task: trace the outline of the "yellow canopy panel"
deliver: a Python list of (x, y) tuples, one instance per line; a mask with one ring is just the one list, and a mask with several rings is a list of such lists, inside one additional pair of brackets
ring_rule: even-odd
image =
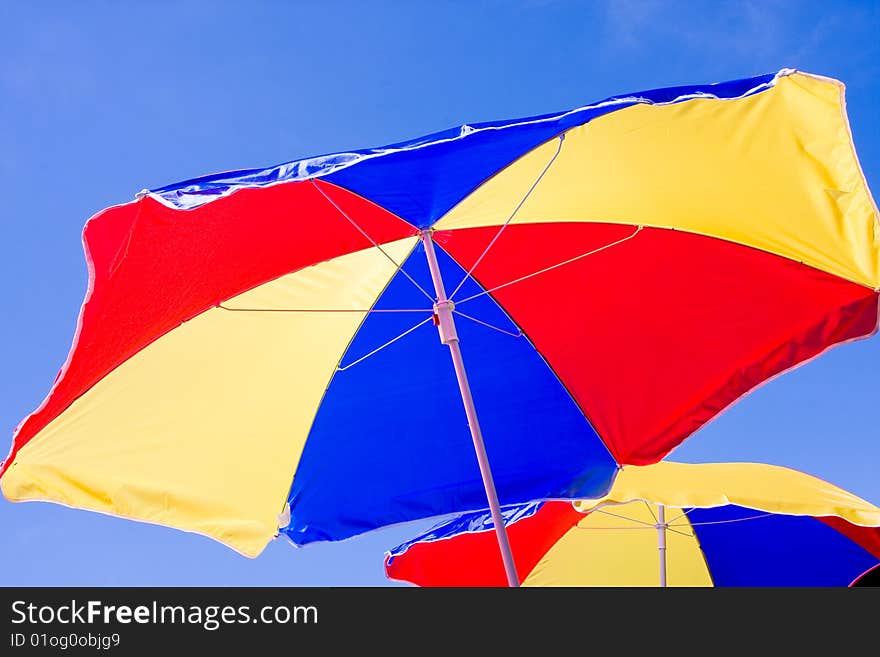
[(842, 82), (800, 73), (782, 75), (771, 89), (739, 99), (698, 98), (669, 105), (636, 104), (599, 117), (566, 132), (562, 144), (555, 138), (512, 163), (453, 208), (434, 227), (442, 230), (504, 225), (535, 180), (541, 179), (512, 219), (511, 224), (550, 222), (593, 222), (629, 224), (681, 230), (720, 238), (780, 255), (875, 289), (880, 287), (880, 232), (877, 211), (856, 158), (845, 112)]
[(752, 463), (730, 463), (688, 464), (665, 461), (648, 466), (626, 466), (621, 470), (609, 494), (598, 500), (585, 500), (576, 504), (584, 512), (610, 504), (625, 504), (638, 499), (677, 508), (689, 507), (708, 508), (731, 504), (774, 513), (820, 517), (835, 516), (861, 526), (880, 526), (880, 509), (868, 502), (827, 482), (796, 470), (772, 465)]

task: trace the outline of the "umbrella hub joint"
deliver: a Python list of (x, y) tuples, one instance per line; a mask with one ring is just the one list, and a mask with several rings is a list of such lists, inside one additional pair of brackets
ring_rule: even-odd
[(433, 317), (434, 325), (438, 327), (441, 343), (448, 344), (459, 341), (453, 317), (454, 306), (454, 302), (448, 299), (444, 299), (435, 303), (433, 307), (434, 313)]

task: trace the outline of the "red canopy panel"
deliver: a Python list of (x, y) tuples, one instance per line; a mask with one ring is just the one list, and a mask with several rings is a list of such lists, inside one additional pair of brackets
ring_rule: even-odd
[[(509, 224), (474, 272), (475, 279), (487, 289), (521, 328), (558, 375), (620, 464), (653, 464), (719, 412), (761, 382), (815, 356), (834, 345), (871, 334), (877, 326), (878, 299), (875, 291), (788, 259), (720, 239), (673, 230), (598, 223)], [(436, 240), (468, 271), (497, 233), (498, 226), (437, 232)], [(613, 246), (494, 291), (496, 287), (618, 242)], [(466, 313), (468, 305), (461, 297), (457, 308)]]

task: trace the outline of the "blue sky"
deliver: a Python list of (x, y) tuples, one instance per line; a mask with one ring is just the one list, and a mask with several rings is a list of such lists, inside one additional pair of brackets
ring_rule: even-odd
[[(136, 191), (220, 170), (261, 166), (331, 151), (382, 145), (463, 123), (531, 115), (575, 107), (612, 95), (656, 87), (742, 78), (789, 67), (843, 79), (855, 143), (870, 187), (880, 196), (880, 134), (875, 125), (880, 98), (880, 4), (873, 2), (661, 2), (657, 1), (521, 2), (53, 2), (0, 4), (0, 282), (5, 300), (0, 325), (0, 450), (5, 454), (15, 425), (41, 402), (66, 355), (88, 279), (79, 235), (86, 218), (104, 207), (132, 199)], [(382, 552), (432, 524), (424, 522), (390, 528), (340, 543), (295, 548), (281, 538), (253, 561), (201, 536), (42, 503), (11, 504), (0, 499), (0, 585), (383, 585)], [(813, 473), (880, 505), (877, 380), (880, 336), (838, 348), (748, 395), (678, 448), (672, 458), (688, 461), (744, 460), (777, 463)]]

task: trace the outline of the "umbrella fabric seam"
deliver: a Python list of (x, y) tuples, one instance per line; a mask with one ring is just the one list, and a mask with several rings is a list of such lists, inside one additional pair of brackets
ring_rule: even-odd
[(564, 141), (565, 132), (558, 135), (559, 143), (556, 151), (509, 216), (489, 242), (483, 251), (480, 255), (466, 272), (465, 275), (448, 296), (450, 299), (454, 299), (455, 295), (461, 288), (467, 280), (472, 278), (473, 271), (478, 267), (480, 263), (490, 250), (527, 200), (546, 174), (561, 152)]
[[(561, 221), (548, 219), (541, 221), (531, 221), (527, 223), (519, 224), (514, 223), (513, 226), (530, 226), (553, 225), (557, 226), (594, 224), (599, 225), (609, 225), (628, 226), (643, 230), (653, 230), (678, 232), (716, 240), (744, 248), (750, 249), (802, 265), (818, 272), (867, 289), (876, 293), (880, 293), (880, 288), (875, 288), (870, 285), (839, 274), (829, 272), (815, 265), (754, 245), (704, 232), (634, 221), (606, 221), (593, 219), (581, 221)], [(474, 231), (483, 229), (489, 226), (477, 226), (473, 227), (462, 227), (443, 229), (437, 232), (446, 232), (451, 235), (457, 232)], [(567, 261), (546, 268), (553, 269), (567, 263)], [(512, 281), (502, 285), (506, 286), (518, 281)], [(468, 299), (463, 299), (456, 303), (462, 303)], [(612, 243), (603, 248), (618, 244)]]
[[(329, 376), (319, 401), (315, 408), (315, 412), (305, 440), (303, 442), (302, 452), (305, 452), (316, 418), (334, 378), (338, 372), (340, 364), (363, 326), (370, 313), (367, 313), (352, 333), (348, 342), (342, 350), (334, 368)], [(294, 465), (282, 508), (285, 504), (289, 505), (291, 492), (299, 464), (299, 460)], [(396, 276), (400, 269), (393, 272), (377, 295), (373, 303), (374, 307)], [(399, 267), (402, 268), (415, 251), (419, 243), (418, 238), (414, 238), (413, 244), (406, 257), (402, 261)], [(289, 536), (285, 534), (292, 544), (296, 545)], [(290, 508), (291, 517), (295, 510)]]
[[(338, 213), (348, 221), (368, 240), (395, 266), (395, 273), (401, 273), (429, 300), (433, 301), (433, 297), (401, 267), (403, 263), (398, 263), (382, 248), (378, 242), (374, 239), (353, 219), (329, 196), (319, 187), (313, 178), (308, 182), (336, 209)], [(324, 183), (328, 185), (333, 183)], [(355, 194), (349, 190), (345, 190)]]

